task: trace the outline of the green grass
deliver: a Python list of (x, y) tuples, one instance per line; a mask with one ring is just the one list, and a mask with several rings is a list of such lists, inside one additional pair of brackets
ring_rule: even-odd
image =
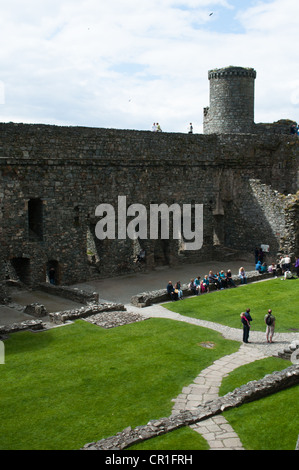
[(242, 443), (246, 450), (295, 450), (296, 444), (298, 437), (298, 419), (299, 385), (251, 403), (245, 404), (238, 408), (223, 413), (224, 417), (226, 418), (240, 438)]
[[(223, 413), (227, 420), (238, 434), (244, 447), (249, 450), (294, 450), (297, 442), (298, 430), (297, 416), (299, 411), (299, 386), (298, 386), (274, 395)], [(277, 358), (272, 357), (254, 362), (236, 369), (223, 379), (219, 392), (220, 397), (252, 380), (258, 380), (275, 371), (282, 370), (290, 366), (291, 362)], [(207, 450), (207, 443), (200, 435), (188, 428), (182, 428), (174, 432), (154, 438), (129, 448), (129, 450), (185, 450), (190, 449)]]
[(187, 316), (219, 323), (230, 327), (241, 328), (240, 313), (247, 308), (251, 308), (251, 315), (253, 319), (252, 325), (252, 330), (259, 331), (265, 331), (264, 316), (270, 307), (276, 319), (275, 332), (291, 332), (295, 330), (299, 331), (299, 317), (298, 313), (299, 309), (299, 279), (285, 281), (279, 278), (258, 283), (248, 284), (244, 286), (237, 287), (189, 298), (181, 301), (169, 303), (164, 305), (170, 310)]
[(136, 445), (130, 447), (126, 450), (138, 450), (136, 451), (145, 450), (170, 450), (174, 451), (176, 450), (180, 451), (187, 450), (209, 450), (209, 446), (206, 440), (199, 434), (195, 431), (188, 427), (184, 427), (179, 429), (158, 437), (150, 439)]
[[(33, 449), (78, 449), (85, 444), (113, 435), (129, 426), (135, 427), (146, 423), (150, 420), (170, 415), (173, 404), (170, 400), (179, 394), (184, 386), (189, 385), (200, 372), (218, 358), (238, 350), (240, 343), (227, 341), (218, 333), (180, 322), (161, 319), (152, 319), (142, 322), (106, 330), (82, 321), (70, 325), (40, 333), (25, 332), (13, 334), (5, 343), (5, 365), (0, 366), (1, 387), (0, 408), (1, 429), (0, 449)], [(215, 349), (206, 349), (199, 346), (200, 341), (211, 341), (215, 343)]]
[[(238, 435), (244, 447), (248, 450), (295, 450), (298, 434), (299, 392), (299, 385), (293, 387), (256, 401), (228, 411), (223, 414)], [(292, 364), (287, 361), (276, 358), (267, 358), (236, 369), (224, 379), (220, 388), (220, 395), (223, 395), (252, 380), (257, 380), (274, 371), (281, 370)]]
[(276, 357), (270, 357), (264, 359), (255, 361), (247, 365), (238, 367), (231, 372), (228, 376), (223, 378), (219, 391), (219, 396), (222, 396), (247, 383), (250, 381), (262, 379), (265, 375), (270, 374), (275, 371), (279, 371), (284, 369), (292, 365), (292, 362)]
[[(163, 319), (152, 319), (142, 322), (106, 330), (80, 320), (71, 325), (38, 333), (25, 332), (13, 334), (5, 343), (5, 365), (0, 365), (1, 392), (0, 399), (0, 413), (1, 425), (0, 450), (31, 449), (79, 449), (85, 444), (113, 435), (129, 426), (134, 427), (171, 414), (173, 404), (170, 400), (181, 393), (183, 387), (190, 384), (199, 373), (219, 358), (237, 351), (240, 343), (226, 340), (217, 332), (181, 322)], [(183, 314), (241, 328), (239, 314), (247, 306), (251, 307), (254, 328), (264, 330), (263, 316), (270, 306), (277, 319), (276, 331), (288, 331), (299, 327), (298, 314), (298, 280), (289, 282), (278, 279), (214, 293), (169, 304), (167, 307)], [(298, 414), (298, 386), (227, 412), (225, 416), (239, 435), (244, 446), (249, 449), (294, 449), (298, 433), (296, 418)], [(188, 428), (182, 428), (176, 431), (145, 442), (141, 446), (145, 449), (163, 450), (206, 449), (207, 445), (198, 434)], [(231, 373), (221, 388), (222, 394), (252, 380), (290, 365), (285, 361), (271, 358), (247, 365)], [(216, 345), (213, 349), (202, 348), (199, 343), (210, 341)]]

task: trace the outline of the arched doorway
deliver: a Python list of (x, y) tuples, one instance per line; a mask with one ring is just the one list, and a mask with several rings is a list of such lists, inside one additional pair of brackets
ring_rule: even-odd
[(46, 281), (51, 283), (53, 285), (59, 285), (60, 283), (60, 271), (59, 262), (56, 260), (50, 260), (47, 262), (46, 269)]

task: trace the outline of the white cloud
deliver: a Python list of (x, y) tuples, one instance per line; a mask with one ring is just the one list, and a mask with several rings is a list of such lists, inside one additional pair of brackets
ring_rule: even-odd
[[(201, 132), (203, 108), (209, 104), (208, 69), (232, 65), (253, 67), (257, 70), (256, 91), (256, 121), (270, 122), (286, 117), (295, 119), (298, 111), (298, 63), (297, 40), (299, 4), (296, 0), (254, 1), (198, 0), (154, 0), (148, 1), (124, 0), (52, 0), (34, 1), (11, 0), (1, 7), (0, 40), (5, 45), (0, 52), (0, 80), (5, 86), (5, 103), (0, 106), (0, 121), (44, 122), (58, 124), (124, 128), (150, 129), (153, 121), (160, 121), (163, 130), (185, 132), (191, 120), (196, 131)], [(222, 17), (229, 21), (224, 32)]]

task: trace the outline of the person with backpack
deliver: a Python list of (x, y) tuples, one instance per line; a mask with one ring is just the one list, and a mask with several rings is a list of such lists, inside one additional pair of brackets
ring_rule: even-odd
[(266, 337), (267, 343), (271, 343), (273, 342), (272, 339), (274, 334), (275, 324), (275, 318), (272, 314), (272, 310), (270, 309), (269, 309), (267, 314), (265, 315), (264, 320), (267, 326), (266, 329)]

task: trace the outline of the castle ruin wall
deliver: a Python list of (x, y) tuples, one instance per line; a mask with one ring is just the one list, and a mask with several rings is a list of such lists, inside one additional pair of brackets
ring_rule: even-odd
[[(97, 275), (106, 276), (132, 271), (135, 246), (132, 240), (97, 240), (94, 233), (96, 221), (95, 210), (99, 204), (107, 203), (117, 207), (118, 196), (127, 196), (127, 205), (138, 203), (149, 208), (150, 204), (203, 204), (204, 245), (200, 251), (181, 252), (177, 240), (140, 240), (152, 265), (184, 262), (196, 262), (213, 259), (216, 231), (222, 244), (246, 251), (253, 250), (255, 242), (265, 243), (269, 240), (274, 255), (280, 246), (276, 227), (271, 227), (271, 221), (266, 218), (263, 230), (258, 231), (255, 240), (252, 234), (256, 230), (254, 214), (267, 209), (261, 196), (255, 197), (250, 181), (254, 179), (282, 194), (295, 193), (298, 187), (298, 143), (295, 137), (285, 135), (249, 134), (196, 135), (105, 129), (18, 124), (0, 124), (0, 280), (6, 280), (12, 267), (23, 282), (36, 284), (45, 280), (50, 263), (54, 264), (61, 284), (69, 284), (90, 279), (95, 273), (88, 257), (96, 257)], [(251, 218), (245, 217), (244, 203), (250, 201)]]

